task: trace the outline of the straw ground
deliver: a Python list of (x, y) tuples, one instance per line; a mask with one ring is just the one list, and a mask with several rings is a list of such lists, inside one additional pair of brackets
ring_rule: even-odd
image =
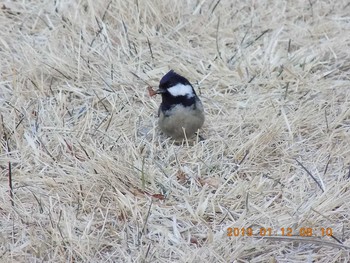
[[(108, 1), (40, 0), (34, 1), (5, 1), (1, 2), (0, 33), (1, 80), (0, 87), (1, 180), (0, 191), (0, 262), (349, 262), (350, 258), (350, 111), (349, 73), (350, 65), (350, 6), (348, 1), (273, 1), (269, 0), (253, 1), (139, 1)], [(175, 144), (159, 132), (157, 125), (157, 109), (161, 98), (150, 98), (147, 93), (147, 85), (156, 86), (161, 78), (170, 68), (187, 77), (193, 84), (203, 102), (207, 119), (201, 133), (204, 140), (193, 139), (181, 145)]]

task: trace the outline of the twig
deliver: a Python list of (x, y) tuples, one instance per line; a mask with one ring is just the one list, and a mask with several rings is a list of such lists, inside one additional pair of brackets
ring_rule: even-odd
[(103, 22), (105, 19), (106, 15), (109, 8), (112, 3), (112, 0), (107, 4), (107, 6), (101, 19)]
[(140, 240), (145, 231), (148, 220), (150, 213), (153, 202), (153, 201), (152, 199), (147, 213), (147, 214), (143, 228), (140, 234), (139, 235), (139, 244), (141, 244)]
[(324, 190), (321, 185), (318, 181), (306, 167), (300, 162), (296, 159), (294, 160), (306, 171), (317, 184), (324, 193)]
[(289, 85), (289, 81), (285, 87), (285, 93), (284, 100), (286, 100), (288, 93)]
[[(13, 192), (12, 175), (12, 165), (10, 160), (8, 163), (8, 179), (9, 183), (10, 197), (11, 205), (14, 206), (14, 197)], [(2, 113), (1, 116), (1, 120), (3, 128), (4, 134), (3, 136), (5, 141), (6, 141), (7, 154), (10, 155), (11, 151), (9, 143), (9, 137), (6, 131), (4, 121)]]
[(249, 152), (249, 150), (247, 151), (246, 152), (242, 159), (238, 164), (238, 166), (240, 166), (246, 158), (248, 156)]
[(110, 116), (109, 120), (106, 127), (105, 131), (106, 133), (109, 128), (113, 117), (113, 115), (115, 113), (112, 112)]
[[(11, 205), (14, 206), (14, 200), (13, 191), (12, 176), (12, 165), (10, 161), (8, 163), (8, 173), (9, 185), (10, 193)], [(9, 150), (9, 146), (8, 145), (8, 150)], [(8, 144), (8, 142), (6, 143)]]
[(214, 6), (211, 12), (211, 16), (212, 15), (214, 11), (217, 7), (221, 0), (218, 0), (216, 4)]
[(48, 150), (44, 143), (43, 142), (38, 136), (37, 139), (40, 144), (40, 146), (42, 146), (47, 154), (51, 157), (53, 161), (56, 161), (54, 157), (52, 155)]
[(216, 34), (216, 46), (218, 54), (218, 55), (222, 61), (222, 59), (221, 54), (219, 48), (218, 40), (219, 30), (220, 21), (220, 17), (219, 15), (218, 20)]
[(287, 50), (288, 54), (290, 54), (291, 48), (291, 40), (290, 38), (288, 42), (288, 46)]
[(97, 104), (101, 103), (106, 111), (109, 113), (109, 111), (107, 107), (103, 102), (109, 95), (104, 97), (101, 99), (98, 95), (95, 90), (93, 91), (95, 95), (98, 99)]
[(264, 35), (270, 31), (272, 29), (268, 29), (264, 30), (258, 37), (257, 36), (253, 42), (257, 41), (258, 40)]
[(69, 80), (73, 80), (71, 79), (73, 78), (65, 74), (59, 70), (45, 62), (41, 62), (50, 68), (54, 70), (60, 74), (64, 77)]
[[(89, 46), (92, 47), (92, 46), (96, 39), (101, 33), (103, 31), (103, 27), (99, 25), (101, 24), (99, 22), (96, 16), (95, 18), (96, 22), (99, 28), (100, 29), (96, 32), (95, 36), (92, 41), (91, 41)], [(111, 0), (107, 5), (107, 6), (102, 16), (101, 21), (104, 22), (107, 12), (112, 2)]]
[(330, 236), (340, 244), (343, 244), (343, 242), (341, 241), (333, 235)]
[(331, 157), (330, 159), (330, 155), (328, 155), (328, 160), (326, 165), (325, 168), (323, 175), (325, 175), (328, 169), (328, 168), (330, 161)]
[(147, 36), (147, 41), (149, 49), (151, 54), (151, 58), (154, 59), (153, 52), (151, 46), (151, 44)]
[(269, 179), (274, 181), (275, 183), (279, 184), (283, 187), (285, 187), (285, 184), (281, 183), (281, 180), (279, 179), (277, 180), (270, 176), (266, 174), (263, 174), (263, 177), (265, 177)]
[(329, 127), (327, 115), (327, 109), (325, 106), (325, 119), (326, 123), (327, 133), (329, 133)]
[[(267, 29), (265, 30), (252, 41), (248, 42), (246, 46), (244, 47), (246, 48), (250, 47), (252, 45), (254, 45), (252, 44), (261, 38), (261, 37), (270, 31), (270, 29)], [(243, 39), (242, 42), (243, 44)]]
[(147, 86), (151, 86), (149, 83), (140, 77), (135, 73), (131, 71), (129, 72), (138, 79), (145, 83)]

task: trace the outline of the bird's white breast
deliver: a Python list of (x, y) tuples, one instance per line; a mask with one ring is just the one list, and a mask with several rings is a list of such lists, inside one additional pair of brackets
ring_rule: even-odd
[(176, 140), (184, 138), (184, 130), (188, 138), (191, 136), (201, 128), (203, 124), (205, 119), (204, 114), (202, 103), (198, 100), (195, 108), (191, 107), (186, 107), (180, 104), (172, 108), (166, 116), (161, 110), (160, 112), (159, 121), (159, 125), (162, 131), (169, 136)]

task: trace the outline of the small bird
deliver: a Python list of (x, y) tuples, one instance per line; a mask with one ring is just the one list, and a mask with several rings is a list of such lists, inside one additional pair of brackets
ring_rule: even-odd
[(176, 140), (180, 140), (185, 138), (189, 138), (201, 128), (205, 119), (203, 106), (201, 101), (195, 92), (194, 88), (186, 78), (178, 74), (171, 69), (166, 75), (164, 75), (160, 81), (159, 89), (155, 91), (149, 88), (150, 95), (161, 94), (162, 98), (158, 113), (159, 120), (158, 122), (159, 126), (164, 133)]

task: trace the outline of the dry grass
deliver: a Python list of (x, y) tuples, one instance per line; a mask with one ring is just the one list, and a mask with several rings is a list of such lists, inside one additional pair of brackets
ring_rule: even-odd
[[(34, 1), (6, 1), (1, 3), (0, 30), (1, 81), (0, 86), (1, 181), (0, 196), (0, 262), (350, 262), (350, 88), (350, 5), (346, 0), (334, 1), (270, 1), (198, 1), (38, 0)], [(147, 83), (156, 87), (159, 79), (171, 68), (189, 78), (199, 92), (205, 107), (207, 119), (202, 132), (205, 141), (176, 145), (161, 135), (157, 127), (157, 107), (161, 98), (150, 98), (146, 92)], [(228, 227), (253, 228), (253, 236), (227, 237)], [(313, 228), (313, 237), (300, 236), (301, 228)], [(259, 237), (259, 228), (271, 228), (271, 236)], [(321, 228), (333, 228), (333, 237), (321, 236)], [(281, 228), (292, 228), (293, 236), (282, 236)], [(12, 176), (13, 198), (12, 203), (8, 182)]]

